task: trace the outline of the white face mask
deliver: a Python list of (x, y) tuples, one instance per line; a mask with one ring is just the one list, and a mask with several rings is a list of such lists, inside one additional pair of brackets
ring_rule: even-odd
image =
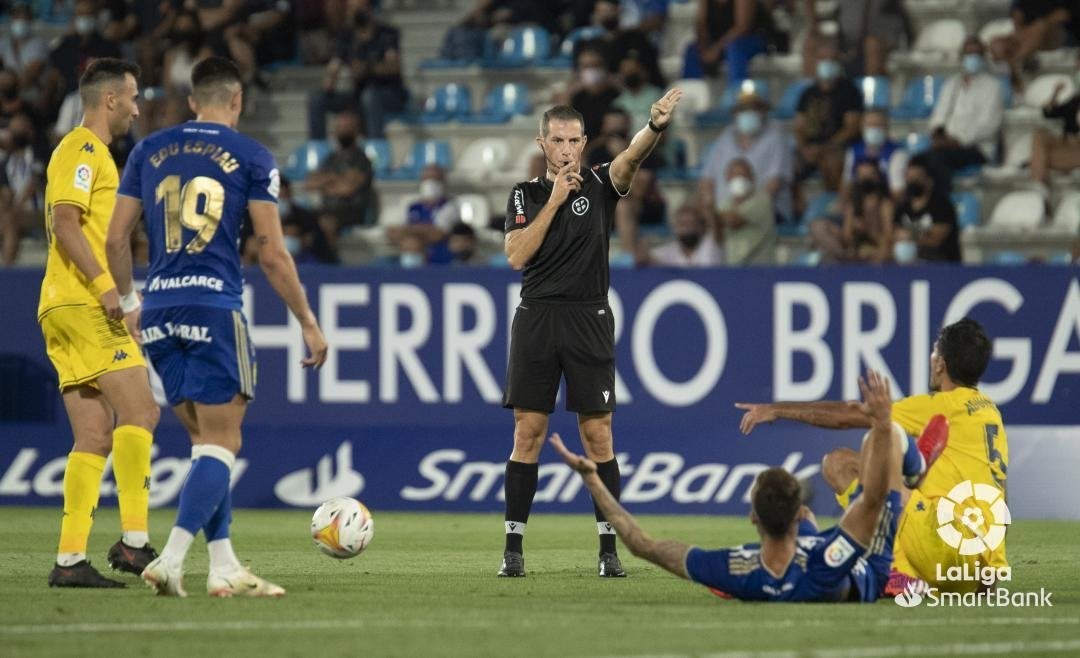
[(604, 80), (604, 70), (598, 67), (589, 67), (581, 69), (581, 81), (586, 85), (591, 86), (598, 84)]
[(423, 254), (414, 252), (400, 254), (400, 263), (401, 267), (408, 269), (418, 268), (424, 265), (424, 258)]
[(425, 201), (435, 201), (441, 199), (444, 193), (444, 186), (442, 182), (431, 179), (427, 179), (420, 182), (419, 191), (420, 198)]
[(301, 247), (301, 240), (298, 236), (290, 235), (286, 235), (284, 238), (284, 243), (285, 247), (290, 254), (295, 257), (300, 253)]
[(753, 191), (753, 183), (749, 178), (742, 176), (737, 176), (728, 181), (728, 190), (732, 197), (739, 199), (746, 197)]
[(95, 25), (95, 21), (93, 17), (87, 16), (77, 16), (74, 21), (74, 27), (76, 32), (80, 35), (85, 36), (90, 34), (94, 31)]
[(902, 240), (894, 243), (893, 253), (896, 263), (901, 264), (911, 264), (915, 262), (917, 257), (917, 246), (915, 242), (910, 240)]
[(24, 19), (16, 19), (11, 22), (11, 30), (12, 36), (16, 39), (22, 39), (29, 35), (30, 29), (30, 23)]

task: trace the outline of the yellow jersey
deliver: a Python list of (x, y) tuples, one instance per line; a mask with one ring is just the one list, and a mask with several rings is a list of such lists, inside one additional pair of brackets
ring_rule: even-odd
[(53, 151), (47, 169), (47, 181), (45, 195), (45, 225), (49, 243), (46, 269), (41, 288), (38, 312), (39, 317), (48, 310), (61, 306), (99, 304), (99, 300), (90, 289), (90, 283), (56, 241), (52, 231), (52, 211), (57, 205), (66, 204), (78, 207), (82, 211), (81, 228), (97, 261), (107, 271), (105, 242), (108, 226), (115, 203), (119, 179), (118, 171), (106, 144), (87, 128), (79, 126), (66, 135)]

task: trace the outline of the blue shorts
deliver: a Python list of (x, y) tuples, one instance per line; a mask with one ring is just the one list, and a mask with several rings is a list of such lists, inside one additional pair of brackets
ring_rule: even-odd
[(141, 325), (144, 351), (161, 378), (167, 402), (172, 406), (187, 401), (208, 404), (226, 404), (239, 394), (249, 400), (253, 400), (256, 375), (255, 352), (250, 340), (247, 322), (240, 311), (201, 305), (191, 305), (146, 309), (142, 312)]

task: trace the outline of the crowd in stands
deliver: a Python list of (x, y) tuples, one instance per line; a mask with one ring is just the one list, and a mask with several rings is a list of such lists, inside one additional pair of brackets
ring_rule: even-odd
[[(585, 116), (586, 166), (612, 160), (647, 121), (650, 107), (677, 78), (733, 91), (714, 141), (696, 144), (697, 162), (687, 162), (685, 140), (697, 138), (695, 116), (688, 112), (644, 164), (629, 194), (618, 206), (613, 251), (628, 265), (686, 267), (780, 263), (778, 244), (798, 244), (809, 254), (806, 263), (911, 263), (961, 260), (961, 223), (953, 195), (987, 167), (1003, 163), (1008, 104), (1039, 76), (1039, 52), (1080, 47), (1080, 6), (1067, 0), (1013, 0), (1000, 17), (1008, 29), (957, 38), (943, 58), (923, 65), (928, 82), (936, 75), (925, 113), (902, 117), (916, 134), (903, 137), (892, 129), (897, 115), (887, 92), (897, 59), (912, 51), (920, 34), (905, 1), (821, 2), (814, 0), (693, 0), (693, 27), (672, 35), (673, 0), (476, 0), (445, 30), (438, 59), (470, 76), (520, 27), (537, 27), (551, 39), (551, 61), (562, 58), (567, 77), (551, 89), (533, 90), (532, 116), (554, 103), (569, 103)], [(380, 180), (388, 169), (370, 145), (386, 141), (388, 124), (413, 121), (426, 99), (410, 81), (401, 32), (380, 0), (45, 0), (0, 3), (0, 255), (5, 266), (16, 262), (21, 236), (42, 234), (44, 171), (52, 146), (81, 120), (77, 76), (93, 57), (121, 56), (141, 64), (143, 97), (136, 130), (112, 150), (119, 167), (136, 138), (191, 118), (186, 98), (190, 68), (206, 54), (228, 55), (240, 65), (248, 90), (247, 103), (262, 102), (256, 91), (272, 86), (267, 67), (284, 63), (322, 69), (306, 98), (306, 136), (329, 145), (316, 167), (282, 186), (280, 206), (288, 246), (298, 262), (339, 263), (342, 241), (360, 232), (387, 247), (379, 262), (403, 266), (498, 264), (498, 243), (489, 237), (502, 220), (477, 221), (462, 210), (460, 180), (444, 162), (415, 162), (415, 199), (390, 226), (381, 226)], [(1024, 188), (1038, 193), (1047, 219), (1054, 211), (1056, 177), (1080, 170), (1080, 52), (1073, 67), (1042, 100), (1043, 124), (1032, 128)], [(799, 86), (788, 108), (775, 105), (766, 85), (754, 84), (757, 68), (780, 56), (798, 59), (789, 81)], [(671, 205), (664, 190), (673, 181), (691, 181), (692, 194)], [(528, 175), (544, 176), (545, 162), (537, 151)], [(674, 57), (682, 63), (674, 71), (661, 60)]]

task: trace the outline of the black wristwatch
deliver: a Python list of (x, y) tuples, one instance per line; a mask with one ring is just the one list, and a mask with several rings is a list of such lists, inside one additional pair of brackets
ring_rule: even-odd
[(661, 133), (666, 129), (667, 125), (663, 127), (659, 127), (653, 122), (651, 117), (648, 122), (648, 127), (653, 131), (657, 133)]

